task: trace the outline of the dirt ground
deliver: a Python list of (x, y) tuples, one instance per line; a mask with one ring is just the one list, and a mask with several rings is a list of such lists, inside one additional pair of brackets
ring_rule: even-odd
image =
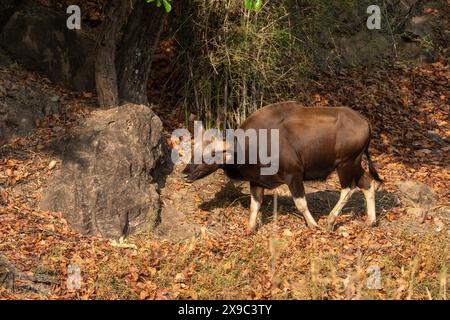
[[(180, 176), (181, 166), (175, 166), (161, 191), (163, 205), (160, 224), (154, 235), (134, 236), (122, 242), (113, 242), (95, 237), (83, 237), (71, 231), (61, 213), (40, 211), (37, 204), (47, 179), (60, 164), (60, 160), (46, 150), (46, 145), (88, 114), (96, 103), (92, 94), (68, 92), (15, 65), (0, 66), (0, 87), (12, 76), (27, 83), (46, 84), (42, 89), (57, 92), (60, 111), (46, 115), (35, 123), (36, 129), (29, 135), (14, 138), (0, 148), (0, 252), (24, 274), (39, 278), (49, 291), (8, 289), (0, 287), (0, 298), (89, 299), (175, 299), (179, 298), (210, 299), (224, 298), (303, 299), (446, 299), (448, 286), (449, 238), (449, 145), (450, 128), (448, 119), (450, 67), (446, 62), (440, 62), (416, 68), (395, 69), (375, 74), (368, 80), (361, 70), (339, 75), (339, 81), (324, 78), (319, 88), (310, 89), (311, 105), (349, 105), (365, 114), (372, 124), (375, 133), (371, 149), (375, 164), (385, 183), (383, 190), (376, 193), (378, 225), (373, 228), (363, 227), (365, 204), (361, 194), (356, 192), (339, 217), (334, 232), (308, 230), (285, 187), (266, 193), (262, 210), (264, 222), (258, 232), (250, 236), (244, 235), (249, 209), (249, 192), (247, 183), (231, 182), (220, 171), (192, 184), (185, 183)], [(327, 181), (306, 183), (307, 199), (311, 211), (322, 227), (327, 216), (339, 197), (337, 175), (332, 175)], [(412, 205), (403, 202), (395, 183), (404, 180), (411, 180), (425, 183), (437, 194), (438, 199), (422, 224)], [(81, 272), (81, 288), (71, 290), (67, 285), (74, 268)], [(274, 191), (278, 198), (277, 214), (273, 211)]]

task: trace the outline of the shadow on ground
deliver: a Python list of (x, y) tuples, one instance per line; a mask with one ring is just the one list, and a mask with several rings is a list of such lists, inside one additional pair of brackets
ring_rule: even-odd
[[(218, 208), (223, 208), (235, 205), (240, 205), (249, 211), (250, 205), (250, 197), (248, 193), (243, 193), (243, 185), (236, 185), (230, 181), (220, 190), (216, 193), (212, 199), (204, 202), (198, 208), (208, 211)], [(317, 219), (322, 216), (327, 216), (339, 199), (340, 193), (338, 190), (325, 190), (323, 191), (314, 191), (306, 194), (308, 206), (313, 216)], [(390, 210), (399, 205), (398, 197), (395, 193), (384, 191), (380, 191), (376, 193), (376, 204), (377, 216), (380, 217), (382, 213)], [(362, 192), (356, 191), (352, 196), (345, 206), (341, 214), (365, 215), (366, 209), (365, 200)], [(284, 195), (278, 195), (278, 213), (282, 215), (291, 214), (302, 217), (301, 213), (297, 210), (291, 197)], [(273, 215), (273, 206), (274, 198), (272, 194), (265, 194), (264, 201), (261, 210), (263, 219), (263, 223), (270, 221)]]

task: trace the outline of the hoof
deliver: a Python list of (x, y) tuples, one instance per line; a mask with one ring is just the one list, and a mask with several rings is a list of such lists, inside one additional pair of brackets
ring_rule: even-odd
[(247, 228), (245, 232), (245, 235), (248, 236), (256, 233), (256, 228)]
[(377, 223), (375, 219), (375, 221), (371, 221), (367, 220), (365, 222), (365, 227), (370, 227), (368, 228), (372, 227), (375, 227)]
[(326, 229), (328, 232), (333, 232), (334, 230), (334, 223), (328, 223)]
[(327, 224), (326, 229), (328, 232), (332, 232), (334, 229), (335, 223), (335, 219), (327, 219)]
[(316, 223), (312, 224), (314, 223), (307, 223), (308, 228), (313, 229), (311, 230), (316, 230), (320, 229), (319, 225)]

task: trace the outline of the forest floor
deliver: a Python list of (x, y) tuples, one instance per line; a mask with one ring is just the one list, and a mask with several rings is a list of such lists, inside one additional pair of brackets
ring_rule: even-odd
[[(45, 79), (14, 64), (0, 67), (0, 88), (21, 95), (23, 87), (36, 87), (56, 93), (62, 111), (35, 122), (36, 130), (24, 137), (17, 137), (0, 148), (0, 252), (19, 270), (27, 276), (42, 280), (49, 292), (0, 287), (0, 299), (173, 299), (182, 298), (205, 299), (345, 299), (446, 299), (448, 283), (450, 205), (449, 198), (449, 136), (450, 65), (442, 61), (417, 67), (396, 66), (374, 72), (369, 69), (361, 68), (322, 77), (320, 81), (298, 95), (300, 100), (310, 97), (309, 104), (324, 106), (347, 105), (363, 113), (372, 123), (374, 136), (371, 147), (372, 157), (385, 184), (382, 191), (377, 192), (378, 227), (370, 228), (363, 227), (365, 204), (361, 193), (355, 193), (339, 218), (334, 232), (309, 230), (297, 212), (286, 188), (277, 188), (278, 202), (277, 214), (273, 215), (273, 192), (266, 193), (263, 209), (263, 225), (254, 235), (244, 236), (249, 210), (249, 193), (247, 184), (231, 182), (220, 172), (189, 185), (181, 179), (179, 165), (169, 175), (162, 193), (162, 222), (155, 235), (130, 237), (121, 244), (94, 237), (84, 237), (71, 231), (61, 213), (45, 212), (38, 208), (39, 197), (47, 179), (61, 163), (45, 149), (48, 144), (95, 108), (95, 97), (87, 93), (73, 93), (51, 84)], [(438, 195), (438, 204), (430, 209), (424, 222), (420, 223), (415, 211), (402, 201), (395, 183), (404, 180), (412, 180), (425, 183)], [(339, 198), (337, 175), (332, 175), (327, 181), (307, 183), (307, 199), (311, 210), (321, 226), (325, 224), (326, 216)], [(81, 288), (68, 289), (68, 276), (73, 274), (73, 266), (81, 271)], [(183, 122), (173, 112), (163, 118), (168, 131)], [(157, 112), (168, 114), (170, 109), (158, 108)]]

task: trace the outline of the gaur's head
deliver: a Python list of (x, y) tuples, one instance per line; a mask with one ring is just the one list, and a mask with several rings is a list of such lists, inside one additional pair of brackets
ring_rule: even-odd
[(200, 164), (196, 164), (190, 163), (189, 165), (188, 163), (182, 172), (185, 181), (191, 183), (197, 180), (207, 176), (211, 174), (221, 167), (220, 166), (219, 164), (206, 164), (204, 163)]
[[(194, 154), (191, 159), (191, 163), (187, 164), (182, 173), (184, 180), (190, 183), (207, 176), (211, 174), (222, 167), (230, 153), (227, 150), (225, 141), (218, 139), (212, 139), (210, 140), (203, 140), (202, 148), (198, 146), (194, 146)], [(195, 162), (200, 159), (199, 163)]]

